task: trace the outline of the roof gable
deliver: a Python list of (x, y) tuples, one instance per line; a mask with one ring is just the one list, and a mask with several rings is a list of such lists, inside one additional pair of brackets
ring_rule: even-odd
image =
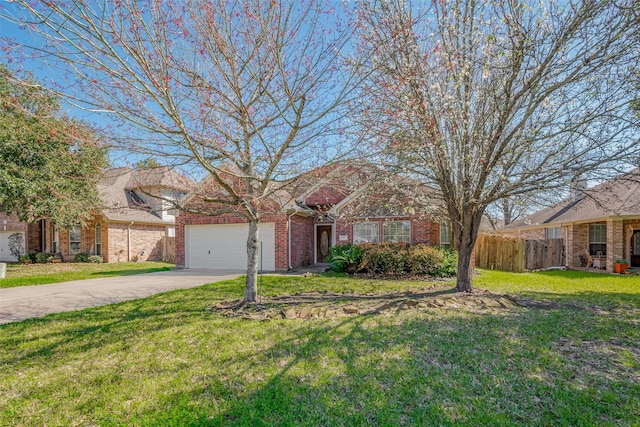
[(118, 221), (130, 221), (157, 224), (168, 224), (173, 222), (163, 220), (143, 199), (137, 192), (147, 194), (143, 189), (167, 189), (172, 191), (187, 192), (193, 183), (185, 177), (167, 167), (137, 170), (123, 167), (109, 170), (105, 172), (104, 177), (98, 184), (98, 190), (103, 202), (103, 214), (107, 220)]
[(529, 228), (550, 225), (558, 225), (562, 223), (585, 222), (592, 220), (600, 220), (611, 217), (627, 217), (640, 216), (640, 169), (635, 169), (627, 173), (600, 184), (584, 192), (583, 197), (571, 200), (567, 200), (555, 205), (536, 212), (508, 225), (505, 229)]

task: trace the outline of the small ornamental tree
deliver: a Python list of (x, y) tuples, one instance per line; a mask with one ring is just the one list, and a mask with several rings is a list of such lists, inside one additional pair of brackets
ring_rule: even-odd
[(610, 169), (638, 148), (637, 117), (629, 117), (630, 91), (625, 84), (629, 72), (639, 62), (640, 10), (636, 0), (533, 1), (459, 0), (410, 3), (404, 0), (380, 0), (361, 3), (360, 27), (364, 51), (373, 51), (372, 76), (362, 93), (363, 106), (361, 113), (365, 127), (384, 147), (387, 161), (399, 172), (421, 178), (442, 192), (444, 216), (451, 218), (453, 243), (458, 253), (457, 290), (472, 291), (471, 260), (482, 217), (488, 206), (519, 197), (566, 187), (571, 179)]
[(0, 211), (18, 215), (23, 221), (32, 222), (45, 217), (61, 227), (85, 221), (99, 202), (96, 185), (107, 162), (105, 149), (100, 145), (91, 129), (61, 113), (58, 99), (30, 79), (21, 80), (12, 75), (6, 67), (0, 65)]
[[(207, 178), (201, 192), (194, 190), (190, 204), (178, 207), (210, 215), (232, 214), (242, 216), (249, 224), (247, 243), (248, 261), (244, 302), (255, 302), (257, 291), (258, 256), (258, 225), (266, 215), (277, 210), (291, 190), (296, 178), (344, 152), (342, 135), (348, 122), (347, 105), (353, 94), (355, 69), (346, 67), (344, 59), (353, 49), (348, 47), (353, 29), (341, 4), (330, 0), (320, 1), (195, 0), (159, 2), (150, 0), (37, 2), (17, 0), (6, 6), (0, 17), (31, 29), (36, 35), (25, 44), (32, 44), (35, 61), (47, 53), (46, 61), (64, 71), (65, 81), (73, 83), (60, 88), (67, 98), (88, 110), (104, 112), (127, 128), (126, 137), (120, 137), (126, 149), (159, 160), (163, 165), (176, 166), (198, 178)], [(17, 42), (4, 38), (9, 51)]]

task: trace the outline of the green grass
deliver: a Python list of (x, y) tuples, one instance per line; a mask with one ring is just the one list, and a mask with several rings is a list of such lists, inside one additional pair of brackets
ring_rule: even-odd
[(543, 272), (514, 274), (495, 271), (480, 271), (474, 282), (474, 286), (498, 292), (514, 293), (538, 299), (583, 303), (605, 306), (614, 306), (630, 304), (636, 307), (640, 306), (640, 278), (636, 275), (616, 275), (610, 274), (555, 270)]
[(175, 265), (165, 262), (130, 262), (126, 263), (103, 263), (99, 264), (87, 263), (32, 264), (28, 265), (18, 264), (7, 264), (6, 278), (0, 280), (0, 288), (46, 284), (103, 277), (120, 276), (170, 270)]
[[(640, 371), (639, 278), (534, 273), (522, 275), (483, 271), (476, 281), (478, 287), (559, 302), (558, 308), (539, 310), (521, 308), (482, 313), (439, 309), (333, 319), (254, 321), (224, 317), (208, 309), (212, 303), (242, 297), (242, 279), (173, 292), (124, 303), (0, 326), (0, 425), (198, 426), (203, 425), (363, 425), (519, 425), (614, 426), (637, 425), (640, 414)], [(266, 296), (313, 290), (371, 292), (410, 290), (422, 284), (416, 282), (359, 280), (336, 277), (264, 277)], [(603, 308), (599, 302), (613, 300)]]

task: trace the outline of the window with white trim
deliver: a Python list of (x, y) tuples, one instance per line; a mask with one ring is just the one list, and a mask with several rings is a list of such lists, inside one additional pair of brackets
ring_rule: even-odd
[(80, 224), (76, 224), (69, 229), (69, 254), (78, 254), (81, 250), (81, 229)]
[(561, 227), (551, 227), (545, 229), (546, 231), (546, 239), (555, 239), (562, 238), (562, 234)]
[(450, 248), (451, 246), (451, 222), (449, 221), (444, 221), (440, 223), (440, 246), (444, 248)]
[(362, 222), (353, 224), (353, 243), (356, 244), (360, 243), (371, 242), (375, 243), (379, 242), (379, 223), (374, 221), (368, 222)]
[(411, 228), (409, 220), (400, 220), (398, 221), (387, 221), (383, 222), (383, 242), (411, 242)]
[(52, 227), (52, 253), (56, 254), (57, 253), (59, 252), (59, 232), (57, 228), (56, 227)]
[(591, 256), (597, 255), (600, 251), (601, 255), (606, 255), (606, 251), (607, 231), (606, 224), (589, 224), (589, 252)]

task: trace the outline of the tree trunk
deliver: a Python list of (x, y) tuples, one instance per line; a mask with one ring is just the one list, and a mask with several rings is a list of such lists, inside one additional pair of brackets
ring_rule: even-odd
[(249, 230), (247, 242), (247, 265), (246, 282), (243, 303), (256, 302), (257, 298), (257, 285), (259, 261), (259, 232), (258, 227), (259, 223), (255, 220), (251, 220), (249, 223)]
[(457, 271), (456, 290), (459, 292), (471, 292), (473, 289), (472, 279), (471, 258), (473, 247), (469, 248), (466, 246), (458, 248), (458, 262)]
[(472, 261), (473, 251), (476, 241), (482, 215), (482, 211), (477, 211), (475, 214), (466, 212), (462, 214), (462, 226), (457, 231), (456, 241), (458, 254), (458, 259), (456, 289), (459, 292), (473, 292), (472, 267)]
[(502, 201), (502, 206), (504, 221), (504, 226), (509, 225), (512, 221), (512, 206), (510, 206), (510, 204), (509, 199), (505, 198)]

